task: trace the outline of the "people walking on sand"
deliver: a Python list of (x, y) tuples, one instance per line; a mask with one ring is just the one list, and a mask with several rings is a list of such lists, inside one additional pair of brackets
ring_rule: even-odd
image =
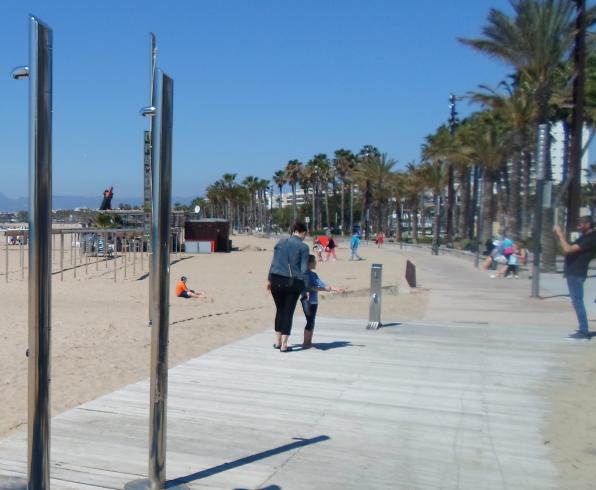
[(305, 290), (308, 267), (309, 250), (307, 245), (303, 243), (307, 229), (303, 223), (298, 222), (293, 225), (292, 233), (290, 237), (279, 240), (275, 246), (273, 257), (268, 276), (268, 289), (270, 290), (276, 306), (275, 327), (276, 336), (274, 346), (282, 352), (288, 352), (290, 349), (287, 344), (291, 332), (293, 315), (299, 296)]
[(308, 350), (312, 345), (312, 340), (318, 306), (318, 292), (321, 291), (342, 293), (346, 290), (342, 288), (331, 287), (325, 284), (314, 271), (317, 265), (317, 258), (313, 255), (309, 255), (308, 266), (307, 281), (308, 285), (306, 290), (302, 296), (301, 301), (306, 320), (306, 324), (304, 334), (303, 348)]
[(378, 248), (381, 248), (384, 243), (385, 239), (385, 236), (383, 231), (381, 230), (377, 233), (376, 238), (376, 242), (378, 246)]
[(330, 237), (328, 242), (327, 249), (327, 260), (331, 259), (334, 261), (338, 260), (337, 259), (335, 250), (337, 247), (337, 245), (334, 240), (333, 237)]
[(317, 258), (319, 262), (323, 262), (325, 260), (323, 257), (324, 248), (322, 244), (318, 241), (316, 241), (312, 248), (313, 253)]
[(358, 231), (355, 231), (352, 236), (350, 243), (351, 256), (350, 260), (364, 260), (363, 258), (359, 256), (358, 251), (358, 247), (359, 249), (361, 239), (360, 235)]
[(579, 219), (577, 227), (581, 234), (580, 238), (570, 244), (567, 240), (560, 227), (557, 224), (553, 229), (559, 240), (565, 257), (564, 268), (564, 273), (572, 303), (575, 310), (579, 326), (579, 328), (575, 333), (568, 335), (568, 340), (579, 341), (583, 341), (590, 340), (590, 336), (587, 315), (584, 303), (584, 283), (586, 279), (589, 263), (596, 253), (596, 234), (593, 227), (592, 218), (589, 216), (583, 216)]
[(186, 298), (205, 298), (206, 296), (205, 291), (199, 291), (197, 292), (193, 290), (188, 288), (187, 284), (187, 280), (188, 280), (186, 276), (182, 276), (176, 287), (176, 296)]

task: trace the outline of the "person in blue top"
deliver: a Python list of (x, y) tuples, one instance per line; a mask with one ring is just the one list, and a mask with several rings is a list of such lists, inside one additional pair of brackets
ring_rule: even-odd
[(587, 315), (584, 302), (584, 283), (586, 279), (590, 262), (596, 255), (596, 231), (593, 225), (591, 216), (583, 216), (579, 218), (577, 227), (582, 235), (572, 243), (568, 242), (560, 226), (556, 225), (553, 230), (559, 239), (565, 258), (564, 271), (572, 304), (575, 310), (579, 326), (578, 330), (566, 338), (572, 341), (589, 341), (591, 337)]
[(358, 249), (360, 245), (360, 235), (358, 232), (354, 232), (353, 234), (350, 242), (351, 256), (350, 260), (355, 260), (356, 257), (357, 259), (358, 260), (364, 260), (363, 258), (359, 256), (358, 251)]
[(289, 336), (291, 332), (293, 315), (299, 298), (306, 285), (305, 284), (308, 267), (309, 248), (303, 242), (307, 230), (305, 224), (297, 222), (293, 225), (292, 234), (289, 238), (280, 239), (275, 246), (273, 258), (269, 271), (267, 287), (271, 292), (276, 307), (275, 324), (275, 330), (276, 334), (274, 347), (282, 352), (287, 352), (291, 350), (287, 344)]
[(321, 291), (343, 293), (346, 289), (332, 287), (325, 284), (314, 271), (317, 265), (317, 258), (313, 255), (309, 255), (307, 279), (308, 284), (306, 293), (302, 296), (301, 301), (304, 313), (307, 321), (304, 332), (304, 337), (303, 348), (308, 350), (312, 345), (312, 340), (318, 306), (318, 292)]

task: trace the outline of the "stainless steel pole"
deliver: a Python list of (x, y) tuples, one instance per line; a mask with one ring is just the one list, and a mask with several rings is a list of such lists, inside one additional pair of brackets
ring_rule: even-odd
[(164, 489), (166, 477), (166, 409), (168, 378), (169, 291), (169, 244), (171, 213), (171, 171), (173, 108), (173, 80), (158, 69), (155, 81), (154, 95), (156, 100), (156, 111), (152, 134), (152, 168), (153, 172), (152, 193), (152, 221), (151, 232), (152, 254), (150, 278), (152, 296), (150, 317), (153, 321), (151, 361), (151, 390), (149, 444), (149, 479), (152, 488)]
[(30, 77), (29, 166), (29, 299), (29, 356), (28, 461), (28, 490), (50, 489), (50, 340), (51, 318), (51, 219), (52, 197), (52, 72), (53, 38), (52, 30), (32, 15), (30, 19)]
[[(151, 233), (152, 251), (150, 267), (150, 316), (152, 324), (150, 394), (149, 449), (148, 480), (137, 480), (125, 485), (127, 489), (139, 488), (164, 489), (166, 481), (166, 420), (168, 377), (169, 294), (169, 280), (170, 260), (169, 247), (171, 231), (171, 176), (173, 109), (173, 80), (159, 69), (155, 81), (155, 106), (147, 110), (147, 114), (154, 114), (155, 119), (152, 134), (152, 212)], [(179, 485), (175, 487), (186, 487)]]
[(52, 257), (51, 234), (52, 158), (52, 30), (34, 16), (29, 16), (30, 35), (29, 67), (21, 67), (13, 72), (13, 78), (29, 78), (29, 226), (28, 315), (28, 455), (27, 482), (13, 482), (9, 488), (26, 488), (30, 490), (50, 490), (50, 348), (51, 308), (51, 261)]

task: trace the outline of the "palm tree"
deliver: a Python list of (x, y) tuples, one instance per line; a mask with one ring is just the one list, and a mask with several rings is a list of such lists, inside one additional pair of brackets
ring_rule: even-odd
[(308, 162), (307, 166), (310, 171), (313, 187), (313, 211), (313, 222), (317, 217), (315, 227), (322, 227), (323, 223), (322, 214), (322, 207), (320, 204), (321, 196), (325, 202), (326, 218), (326, 226), (329, 227), (328, 187), (332, 177), (330, 164), (326, 154), (317, 154)]
[(253, 176), (246, 176), (242, 182), (248, 193), (250, 209), (249, 210), (249, 217), (248, 222), (251, 229), (254, 228), (256, 221), (255, 202), (255, 198), (257, 190), (258, 178)]
[[(490, 56), (501, 60), (515, 68), (517, 80), (531, 86), (536, 106), (536, 124), (548, 124), (551, 113), (549, 103), (555, 86), (557, 74), (562, 62), (566, 59), (574, 43), (574, 6), (570, 0), (511, 0), (514, 16), (509, 16), (497, 9), (490, 9), (488, 23), (483, 30), (483, 37), (475, 39), (460, 39), (460, 41)], [(541, 239), (543, 254), (543, 268), (548, 271), (555, 270), (555, 238), (551, 231), (554, 215), (552, 207), (543, 209), (543, 226)], [(550, 142), (547, 136), (544, 151), (546, 155), (550, 154)], [(548, 180), (551, 175), (550, 164), (547, 159), (545, 172)]]
[(297, 160), (290, 160), (286, 166), (285, 170), (286, 180), (291, 186), (293, 199), (292, 202), (292, 216), (293, 222), (296, 222), (297, 215), (296, 202), (296, 185), (298, 181), (300, 174), (302, 163)]
[(504, 94), (485, 86), (480, 87), (482, 91), (470, 94), (471, 99), (493, 109), (498, 113), (499, 117), (508, 128), (511, 133), (511, 149), (510, 188), (508, 204), (508, 217), (507, 230), (511, 238), (517, 239), (521, 237), (521, 217), (522, 213), (521, 200), (522, 195), (521, 176), (523, 153), (528, 150), (531, 144), (532, 133), (530, 129), (536, 118), (536, 107), (527, 83), (519, 84), (515, 87), (505, 82), (501, 82), (500, 86), (504, 89)]
[(370, 209), (372, 202), (372, 181), (370, 180), (371, 174), (368, 170), (372, 163), (372, 161), (380, 157), (380, 153), (378, 149), (371, 145), (366, 145), (359, 151), (357, 163), (358, 162), (353, 175), (355, 180), (364, 196), (362, 206), (361, 218), (364, 222), (365, 238), (367, 240), (369, 239), (370, 225)]
[(482, 201), (481, 210), (482, 220), (478, 220), (481, 228), (479, 234), (480, 243), (484, 243), (492, 234), (494, 199), (494, 186), (495, 182), (503, 170), (507, 161), (511, 154), (511, 146), (506, 127), (495, 111), (486, 111), (475, 114), (470, 120), (472, 136), (470, 142), (470, 149), (473, 154), (473, 158), (478, 162), (482, 170)]
[(282, 193), (283, 187), (286, 182), (286, 175), (284, 170), (279, 170), (274, 173), (273, 180), (278, 187), (279, 191), (279, 206), (277, 207), (281, 208), (282, 202)]
[(409, 162), (406, 167), (406, 173), (404, 178), (403, 193), (406, 206), (409, 210), (411, 223), (409, 224), (412, 231), (412, 241), (417, 244), (418, 241), (418, 229), (420, 205), (421, 200), (420, 198), (424, 191), (425, 185), (424, 179), (420, 174), (419, 167), (416, 166), (414, 162)]
[(259, 178), (257, 182), (258, 210), (259, 222), (262, 232), (265, 228), (265, 219), (267, 212), (267, 203), (266, 194), (270, 183), (267, 179), (263, 179)]
[(350, 150), (340, 149), (335, 151), (335, 158), (333, 162), (334, 163), (335, 171), (341, 182), (341, 203), (340, 226), (343, 236), (345, 229), (344, 221), (345, 215), (345, 187), (348, 180), (348, 175), (355, 165), (355, 155)]

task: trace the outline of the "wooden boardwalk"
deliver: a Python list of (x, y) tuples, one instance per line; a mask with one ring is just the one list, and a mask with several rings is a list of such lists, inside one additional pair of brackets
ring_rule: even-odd
[[(560, 334), (542, 329), (464, 324), (395, 324), (376, 331), (366, 331), (366, 321), (319, 319), (315, 336), (318, 348), (284, 354), (272, 348), (272, 334), (268, 331), (226, 346), (169, 370), (167, 475), (171, 482), (186, 482), (191, 488), (292, 490), (321, 489), (557, 489), (557, 472), (549, 458), (542, 431), (549, 408), (545, 387), (564, 381), (564, 358), (556, 354), (561, 345)], [(144, 380), (52, 418), (52, 489), (122, 488), (126, 482), (147, 476), (148, 382)], [(25, 431), (0, 441), (0, 475), (15, 476), (24, 473), (26, 465)]]

